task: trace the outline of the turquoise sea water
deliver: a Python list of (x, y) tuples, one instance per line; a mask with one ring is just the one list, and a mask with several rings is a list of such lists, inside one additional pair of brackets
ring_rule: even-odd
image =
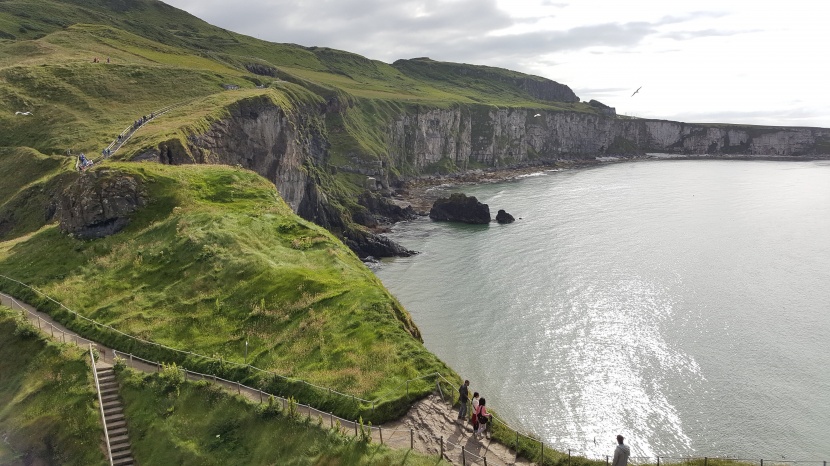
[(432, 222), (427, 218), (397, 225), (389, 237), (422, 254), (386, 262), (375, 272), (408, 309), (423, 333), (426, 346), (466, 378), (509, 423), (538, 435), (555, 448), (594, 457), (611, 454), (616, 433), (625, 434), (635, 456), (731, 456), (769, 459), (830, 460), (830, 444), (825, 437), (830, 417), (830, 162), (666, 160), (615, 164), (595, 168), (541, 173), (510, 182), (463, 188), (489, 205), (493, 213), (503, 208), (519, 219), (512, 225), (473, 226)]

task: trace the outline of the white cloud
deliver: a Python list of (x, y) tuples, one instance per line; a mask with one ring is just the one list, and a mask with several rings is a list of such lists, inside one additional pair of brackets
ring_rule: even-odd
[[(390, 63), (396, 59), (428, 56), (434, 59), (503, 67), (544, 76), (572, 87), (582, 99), (597, 98), (625, 113), (639, 116), (766, 124), (830, 126), (830, 96), (818, 71), (830, 33), (823, 23), (829, 12), (821, 2), (792, 0), (784, 4), (743, 2), (739, 0), (698, 0), (686, 3), (657, 0), (582, 0), (578, 1), (522, 0), (252, 0), (234, 3), (223, 0), (172, 0), (168, 2), (221, 27), (272, 41), (338, 48)], [(633, 98), (629, 94), (642, 84), (642, 92)]]

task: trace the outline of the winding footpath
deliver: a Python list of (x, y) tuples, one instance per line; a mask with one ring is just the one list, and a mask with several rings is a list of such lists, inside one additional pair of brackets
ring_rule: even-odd
[[(470, 426), (456, 423), (457, 412), (437, 394), (433, 394), (415, 403), (402, 419), (371, 427), (372, 442), (381, 443), (397, 449), (413, 449), (427, 455), (436, 456), (443, 453), (443, 458), (454, 465), (528, 465), (533, 463), (517, 457), (513, 451), (501, 444), (486, 438), (474, 438)], [(47, 314), (0, 292), (0, 304), (22, 312), (34, 326), (49, 337), (57, 341), (85, 347), (93, 345), (99, 353), (99, 359), (96, 363), (96, 368), (105, 368), (113, 366), (115, 356), (127, 357), (127, 363), (130, 368), (147, 373), (158, 372), (161, 364), (140, 360), (116, 351), (97, 342), (84, 338), (55, 321)], [(215, 383), (229, 392), (241, 395), (255, 403), (266, 401), (269, 394), (237, 383), (209, 376), (186, 371), (186, 380), (206, 380)], [(314, 418), (322, 418), (323, 425), (333, 426), (339, 420), (343, 434), (357, 435), (359, 427), (356, 423), (298, 403), (298, 412), (302, 415)], [(285, 404), (287, 400), (275, 396)]]

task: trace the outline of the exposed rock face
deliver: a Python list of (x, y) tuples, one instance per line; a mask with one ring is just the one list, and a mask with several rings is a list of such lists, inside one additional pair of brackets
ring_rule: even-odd
[(139, 181), (131, 176), (113, 170), (98, 169), (83, 173), (77, 181), (66, 189), (62, 195), (58, 211), (61, 230), (84, 239), (100, 238), (114, 234), (123, 229), (129, 222), (129, 215), (146, 204), (146, 195)]
[(515, 218), (504, 210), (499, 210), (495, 218), (498, 223), (501, 224), (506, 224), (511, 223), (515, 221)]
[(602, 102), (592, 99), (587, 103), (592, 107), (598, 109), (603, 115), (608, 116), (612, 116), (612, 117), (616, 115), (616, 111), (614, 107), (611, 107), (602, 103)]
[[(327, 128), (326, 114), (346, 114), (362, 104), (359, 99), (335, 96), (287, 112), (266, 97), (243, 100), (229, 109), (227, 116), (214, 122), (203, 133), (164, 142), (139, 157), (170, 164), (209, 163), (236, 165), (253, 170), (272, 181), (281, 195), (295, 212), (343, 237), (358, 255), (386, 256), (399, 254), (401, 248), (349, 223), (349, 214), (357, 223), (371, 227), (397, 217), (369, 198), (359, 202), (366, 211), (340, 205), (327, 197), (325, 190), (334, 172), (345, 172), (366, 177), (362, 185), (369, 190), (385, 193), (402, 180), (441, 170), (464, 172), (485, 167), (501, 167), (519, 164), (565, 160), (594, 160), (599, 156), (630, 156), (653, 152), (680, 154), (803, 156), (830, 154), (830, 130), (815, 128), (783, 128), (725, 125), (706, 125), (616, 117), (612, 109), (598, 102), (590, 104), (602, 114), (544, 111), (536, 118), (537, 110), (474, 105), (458, 105), (448, 108), (417, 106), (404, 107), (376, 136), (376, 147), (385, 147), (385, 154), (373, 155), (351, 149), (338, 154), (336, 167), (329, 158), (328, 135), (348, 130), (342, 127)], [(490, 72), (485, 69), (461, 70), (465, 73)]]
[(353, 215), (353, 219), (357, 222), (368, 227), (375, 227), (381, 224), (389, 224), (401, 221), (417, 218), (417, 214), (411, 206), (402, 207), (392, 202), (388, 199), (375, 193), (371, 193), (367, 191), (358, 196), (358, 204), (366, 208), (366, 212), (359, 212)]
[(276, 68), (258, 63), (249, 63), (245, 64), (245, 68), (252, 73), (263, 76), (277, 77), (277, 70)]
[(561, 84), (557, 82), (541, 78), (535, 79), (529, 77), (520, 79), (518, 83), (520, 87), (531, 95), (541, 100), (564, 102), (578, 102), (579, 99), (569, 86)]
[(462, 193), (454, 193), (448, 198), (440, 198), (436, 200), (429, 214), (430, 219), (441, 221), (450, 221), (474, 224), (487, 224), (491, 221), (491, 217), (488, 205), (481, 203), (473, 196), (467, 196)]
[(534, 117), (534, 110), (463, 106), (449, 109), (422, 109), (402, 114), (390, 124), (387, 138), (390, 157), (394, 165), (413, 167), (415, 171), (422, 171), (445, 160), (451, 161), (462, 171), (473, 164), (495, 167), (536, 160), (590, 159), (603, 155), (636, 155), (651, 152), (696, 155), (710, 154), (714, 155), (809, 156), (830, 154), (830, 129), (793, 127), (787, 128), (690, 124), (660, 120), (630, 119), (575, 112), (545, 112), (539, 117)]
[(139, 156), (134, 160), (154, 160), (168, 164), (208, 163), (215, 164), (238, 165), (256, 172), (273, 182), (281, 196), (297, 212), (305, 198), (309, 178), (302, 165), (308, 161), (319, 164), (325, 158), (328, 147), (326, 139), (319, 132), (302, 114), (290, 117), (279, 107), (266, 98), (242, 100), (230, 111), (229, 117), (214, 122), (206, 132), (189, 136), (186, 147), (178, 140), (167, 141)]
[(348, 235), (343, 242), (361, 258), (365, 258), (369, 256), (376, 257), (388, 257), (392, 256), (405, 257), (411, 256), (418, 253), (415, 251), (409, 250), (382, 235), (366, 234), (358, 234)]

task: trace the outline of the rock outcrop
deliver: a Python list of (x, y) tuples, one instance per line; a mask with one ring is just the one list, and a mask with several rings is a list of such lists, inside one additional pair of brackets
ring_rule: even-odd
[(440, 198), (436, 200), (429, 214), (430, 219), (441, 221), (446, 221), (459, 222), (473, 224), (488, 224), (491, 220), (491, 216), (488, 205), (481, 203), (473, 196), (467, 196), (462, 193), (454, 193), (448, 198)]
[(376, 193), (365, 191), (357, 199), (359, 205), (365, 208), (365, 210), (353, 213), (353, 220), (362, 225), (372, 228), (376, 227), (382, 224), (392, 224), (400, 221), (411, 220), (417, 218), (417, 214), (411, 206), (401, 207), (388, 199)]
[(139, 181), (133, 177), (110, 169), (98, 169), (83, 173), (75, 183), (66, 188), (62, 195), (57, 213), (61, 230), (83, 239), (101, 238), (117, 233), (129, 224), (131, 214), (146, 204), (146, 194)]
[(500, 224), (504, 224), (513, 223), (515, 220), (515, 218), (504, 210), (499, 210), (495, 218), (498, 223)]

